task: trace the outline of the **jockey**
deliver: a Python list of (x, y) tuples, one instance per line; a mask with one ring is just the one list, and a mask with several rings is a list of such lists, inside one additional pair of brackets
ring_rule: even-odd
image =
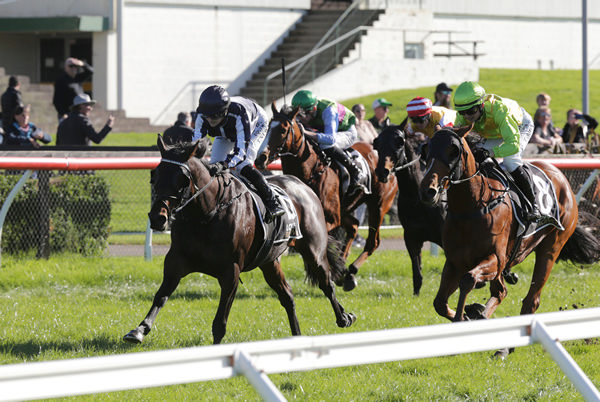
[(292, 105), (302, 110), (299, 119), (304, 126), (316, 130), (316, 133), (304, 132), (305, 136), (315, 140), (327, 156), (341, 163), (348, 171), (350, 175), (350, 182), (347, 194), (351, 195), (357, 191), (366, 189), (359, 181), (365, 177), (344, 150), (351, 147), (355, 142), (358, 136), (355, 124), (356, 117), (351, 111), (342, 105), (330, 100), (324, 99), (318, 100), (310, 90), (299, 90), (292, 99)]
[(485, 139), (483, 146), (493, 157), (503, 157), (503, 165), (532, 206), (532, 210), (527, 215), (528, 221), (538, 221), (541, 216), (536, 203), (531, 181), (528, 173), (523, 167), (521, 156), (533, 133), (534, 124), (530, 115), (516, 101), (493, 94), (486, 94), (485, 89), (475, 82), (467, 81), (459, 85), (455, 92), (454, 99), (454, 105), (459, 115), (454, 123), (458, 127), (474, 123), (474, 131)]
[(210, 164), (220, 162), (227, 167), (236, 169), (255, 186), (266, 207), (267, 211), (265, 222), (269, 223), (277, 216), (283, 215), (285, 211), (262, 175), (253, 165), (256, 157), (267, 144), (268, 121), (266, 113), (263, 108), (250, 99), (242, 97), (231, 97), (223, 87), (214, 85), (205, 89), (200, 95), (193, 140), (203, 138), (208, 135), (214, 137), (211, 155)]
[(409, 117), (409, 121), (405, 129), (408, 136), (415, 136), (421, 142), (425, 142), (429, 140), (424, 137), (432, 138), (436, 130), (445, 127), (453, 127), (456, 116), (456, 111), (440, 106), (432, 106), (431, 99), (420, 97), (416, 97), (408, 103), (406, 109)]

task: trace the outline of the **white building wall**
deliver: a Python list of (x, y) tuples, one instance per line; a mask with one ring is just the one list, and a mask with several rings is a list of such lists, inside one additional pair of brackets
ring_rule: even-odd
[(128, 1), (124, 10), (123, 24), (124, 28), (123, 53), (124, 60), (123, 99), (128, 116), (150, 116), (153, 123), (168, 124), (175, 120), (176, 112), (194, 110), (200, 93), (207, 86), (215, 83), (223, 85), (235, 93), (234, 83), (239, 87), (243, 84), (239, 77), (261, 58), (265, 58), (276, 39), (281, 37), (300, 17), (304, 10), (295, 11), (260, 7), (241, 10), (232, 8), (179, 5), (175, 7), (164, 4), (147, 5)]

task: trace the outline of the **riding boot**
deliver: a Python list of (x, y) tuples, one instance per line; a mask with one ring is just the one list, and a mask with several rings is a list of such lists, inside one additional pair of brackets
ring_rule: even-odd
[(541, 219), (541, 215), (536, 202), (535, 201), (535, 197), (530, 177), (527, 171), (521, 166), (520, 166), (511, 173), (511, 174), (516, 184), (528, 200), (532, 207), (530, 211), (526, 214), (526, 218), (528, 221), (535, 222), (539, 221)]
[(343, 150), (336, 146), (331, 146), (323, 151), (331, 158), (339, 162), (347, 169), (350, 176), (350, 182), (348, 190), (348, 195), (352, 195), (358, 191), (364, 191), (367, 189), (359, 182), (364, 178), (363, 174), (357, 166), (347, 154)]
[(245, 177), (254, 185), (258, 193), (265, 205), (267, 212), (263, 220), (267, 223), (269, 223), (273, 221), (275, 217), (283, 215), (285, 211), (264, 177), (260, 172), (249, 165), (247, 165), (239, 172)]

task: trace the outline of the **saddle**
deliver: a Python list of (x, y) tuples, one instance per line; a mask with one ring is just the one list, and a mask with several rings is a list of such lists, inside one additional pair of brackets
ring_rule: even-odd
[[(363, 193), (366, 195), (371, 194), (371, 177), (369, 167), (364, 157), (357, 151), (351, 148), (350, 148), (343, 150), (353, 161), (361, 172), (363, 173), (363, 179), (359, 181), (366, 189)], [(342, 193), (346, 195), (350, 182), (350, 175), (346, 168), (340, 163), (334, 160), (340, 179), (340, 184), (342, 187)]]
[(266, 208), (262, 199), (258, 194), (254, 186), (242, 176), (232, 175), (246, 186), (252, 196), (254, 207), (259, 217), (263, 231), (263, 238), (260, 249), (255, 258), (248, 266), (256, 267), (267, 261), (272, 261), (281, 255), (287, 248), (290, 240), (302, 238), (298, 217), (292, 202), (286, 192), (279, 187), (273, 184), (268, 183), (275, 196), (286, 211), (282, 216), (276, 217), (271, 223), (265, 223), (264, 218), (266, 212)]
[(525, 218), (526, 214), (531, 208), (530, 203), (514, 182), (511, 176), (493, 159), (494, 163), (487, 163), (482, 166), (480, 164), (481, 171), (485, 176), (500, 181), (508, 191), (512, 206), (514, 216), (519, 224), (517, 236), (526, 238), (534, 234), (544, 228), (550, 225), (554, 226), (560, 230), (565, 230), (559, 219), (559, 208), (553, 183), (543, 171), (537, 167), (529, 163), (524, 163), (523, 168), (527, 170), (533, 182), (532, 186), (537, 204), (543, 218), (537, 222), (528, 222)]

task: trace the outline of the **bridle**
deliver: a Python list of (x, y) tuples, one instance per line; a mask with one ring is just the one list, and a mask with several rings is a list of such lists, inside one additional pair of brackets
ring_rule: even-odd
[[(281, 113), (277, 113), (273, 115), (273, 120), (278, 120), (281, 124), (283, 120), (289, 123), (289, 128), (286, 129), (285, 134), (282, 139), (281, 144), (276, 148), (274, 150), (270, 159), (273, 160), (281, 156), (298, 156), (292, 152), (291, 152), (294, 148), (301, 149), (306, 139), (304, 135), (300, 135), (300, 139), (298, 141), (296, 138), (293, 134), (294, 134), (294, 124), (297, 124), (285, 114)], [(286, 152), (282, 152), (284, 148), (288, 148)], [(289, 146), (285, 145), (290, 142)]]
[[(462, 138), (453, 131), (447, 130), (457, 141), (459, 150), (457, 157), (452, 160), (448, 161), (441, 159), (438, 160), (446, 165), (449, 169), (448, 175), (444, 176), (439, 183), (438, 188), (446, 189), (452, 185), (464, 183), (469, 181), (478, 175), (482, 175), (479, 167), (471, 176), (461, 179), (460, 177), (463, 171), (463, 158), (467, 153), (463, 145)], [(431, 148), (430, 153), (434, 150)]]
[(189, 204), (192, 201), (204, 192), (209, 185), (215, 180), (216, 176), (211, 176), (211, 179), (199, 190), (193, 179), (190, 167), (188, 162), (184, 163), (168, 159), (163, 158), (160, 163), (164, 163), (173, 164), (181, 167), (185, 176), (189, 181), (189, 185), (180, 189), (178, 193), (178, 197), (173, 195), (169, 196), (158, 194), (158, 197), (163, 206), (167, 209), (168, 213), (170, 213), (170, 208), (164, 200), (166, 199), (173, 200), (175, 204), (178, 201), (181, 205), (173, 210), (173, 214), (176, 214)]

